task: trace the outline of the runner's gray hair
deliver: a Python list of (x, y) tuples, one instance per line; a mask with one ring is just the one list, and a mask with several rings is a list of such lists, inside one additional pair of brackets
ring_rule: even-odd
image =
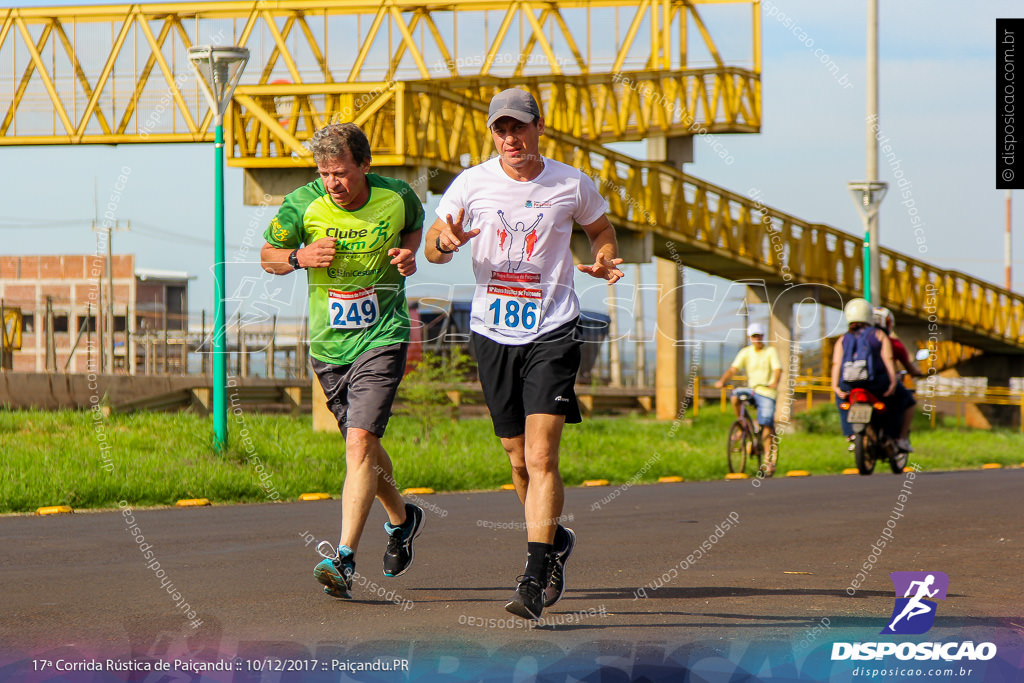
[(328, 125), (316, 131), (311, 141), (310, 148), (315, 161), (319, 163), (324, 160), (342, 158), (347, 150), (356, 164), (360, 165), (371, 160), (371, 152), (369, 143), (363, 131), (354, 123), (342, 123)]

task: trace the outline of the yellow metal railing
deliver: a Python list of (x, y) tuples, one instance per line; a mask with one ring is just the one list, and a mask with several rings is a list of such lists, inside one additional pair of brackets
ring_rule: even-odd
[[(597, 150), (601, 142), (643, 139), (652, 135), (679, 136), (701, 133), (756, 132), (760, 125), (758, 75), (732, 66), (712, 69), (666, 71), (653, 75), (649, 72), (621, 72), (583, 76), (547, 76), (361, 83), (243, 85), (236, 89), (234, 114), (228, 134), (231, 165), (246, 167), (286, 167), (296, 163), (313, 165), (304, 146), (316, 130), (330, 122), (352, 121), (368, 130), (375, 163), (400, 166), (409, 156), (414, 161), (444, 161), (461, 170), (466, 145), (473, 160), (488, 156), (492, 145), (484, 126), (467, 127), (463, 118), (467, 107), (485, 108), (492, 94), (503, 88), (517, 86), (531, 89), (543, 107), (546, 129), (586, 141)], [(418, 137), (438, 145), (426, 150), (413, 142)], [(639, 96), (637, 92), (658, 92), (657, 97)], [(486, 121), (477, 115), (472, 123)]]

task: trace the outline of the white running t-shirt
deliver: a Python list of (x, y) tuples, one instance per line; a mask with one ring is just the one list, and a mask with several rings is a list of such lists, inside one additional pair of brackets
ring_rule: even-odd
[(589, 177), (574, 167), (546, 158), (541, 173), (530, 181), (515, 181), (501, 168), (499, 156), (461, 172), (445, 192), (437, 209), (437, 215), (443, 221), (448, 213), (456, 220), (460, 208), (465, 210), (464, 229), (479, 228), (481, 233), (470, 240), (476, 284), (471, 313), (471, 329), (499, 343), (521, 346), (579, 316), (579, 304), (573, 286), (574, 266), (570, 246), (573, 223), (592, 224), (608, 211), (608, 206)]

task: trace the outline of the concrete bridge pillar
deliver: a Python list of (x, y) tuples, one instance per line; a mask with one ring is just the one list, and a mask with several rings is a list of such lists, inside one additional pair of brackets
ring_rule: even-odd
[[(316, 168), (301, 166), (291, 168), (243, 169), (243, 203), (248, 206), (259, 206), (263, 205), (276, 206), (282, 203), (285, 195), (317, 178)], [(271, 216), (267, 216), (268, 223)]]
[[(427, 199), (428, 188), (434, 178), (438, 175), (438, 171), (424, 166), (392, 166), (388, 167), (371, 168), (371, 172), (378, 173), (384, 176), (402, 180), (409, 184), (420, 200), (425, 203)], [(431, 216), (425, 222), (425, 228), (429, 227), (433, 221)]]
[(655, 389), (656, 417), (661, 420), (672, 420), (682, 411), (685, 398), (685, 367), (684, 348), (682, 269), (675, 261), (656, 257), (657, 273), (659, 286), (657, 312)]
[[(682, 413), (686, 400), (686, 372), (683, 321), (683, 308), (684, 304), (682, 264), (677, 261), (655, 257), (659, 288), (657, 314), (655, 385), (656, 418), (666, 420), (672, 420)], [(679, 169), (693, 161), (693, 136), (680, 136), (674, 137), (654, 136), (647, 139), (648, 159)]]

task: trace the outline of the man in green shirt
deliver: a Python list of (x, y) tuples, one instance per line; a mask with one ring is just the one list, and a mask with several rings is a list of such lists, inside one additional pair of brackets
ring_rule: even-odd
[(306, 269), (309, 289), (310, 360), (346, 441), (346, 475), (342, 495), (342, 530), (338, 551), (320, 552), (326, 558), (315, 567), (314, 575), (329, 595), (350, 599), (357, 547), (374, 498), (381, 500), (390, 520), (384, 527), (390, 538), (384, 557), (384, 575), (396, 577), (407, 570), (413, 559), (412, 542), (422, 526), (423, 512), (418, 506), (405, 503), (394, 482), (391, 460), (380, 441), (385, 431), (397, 389), (404, 372), (410, 323), (403, 282), (416, 271), (415, 255), (420, 243), (424, 213), (421, 203), (408, 183), (370, 173), (370, 146), (364, 133), (354, 123), (328, 125), (315, 133), (310, 145), (320, 178), (288, 194), (267, 230), (261, 259), (264, 270), (279, 275)]
[(751, 344), (741, 349), (727, 370), (714, 386), (720, 389), (735, 373), (742, 372), (746, 375), (748, 387), (734, 390), (732, 398), (732, 403), (738, 417), (742, 414), (738, 396), (741, 392), (746, 393), (753, 401), (757, 409), (757, 421), (761, 428), (761, 437), (764, 448), (763, 452), (769, 456), (764, 466), (765, 476), (771, 476), (774, 472), (776, 460), (774, 417), (778, 386), (782, 370), (780, 359), (776, 349), (766, 345), (764, 340), (765, 332), (763, 326), (758, 323), (750, 323), (747, 332)]

